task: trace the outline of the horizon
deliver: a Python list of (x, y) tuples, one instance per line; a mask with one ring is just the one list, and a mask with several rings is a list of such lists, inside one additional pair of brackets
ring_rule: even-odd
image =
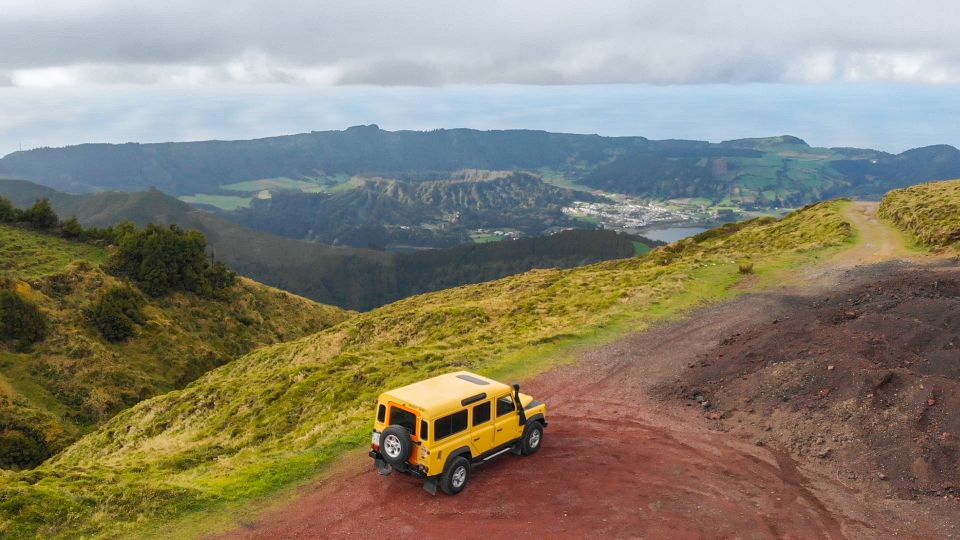
[[(155, 91), (138, 87), (113, 88), (109, 93), (76, 89), (55, 98), (46, 91), (29, 91), (15, 99), (0, 101), (0, 118), (17, 125), (16, 112), (25, 108), (49, 112), (50, 116), (0, 131), (0, 156), (36, 148), (96, 144), (191, 142), (214, 140), (248, 140), (376, 124), (386, 131), (448, 129), (506, 130), (515, 129), (608, 136), (640, 136), (655, 140), (682, 139), (715, 142), (733, 139), (793, 135), (816, 147), (849, 147), (870, 148), (896, 154), (909, 149), (940, 144), (960, 146), (951, 118), (960, 117), (960, 97), (952, 87), (855, 83), (814, 86), (757, 83), (744, 85), (699, 85), (685, 86), (617, 85), (540, 86), (502, 85), (479, 87), (362, 87), (308, 88), (298, 87), (181, 89), (174, 98), (166, 88), (158, 98)], [(64, 106), (73, 107), (72, 123), (58, 120)]]
[(375, 123), (389, 130), (465, 127), (475, 129), (522, 129), (717, 141), (789, 133), (820, 147), (855, 146), (894, 152), (934, 144), (960, 145), (955, 126), (960, 110), (960, 49), (951, 22), (960, 17), (960, 4), (925, 0), (908, 5), (892, 0), (771, 4), (757, 0), (724, 4), (690, 0), (670, 2), (613, 0), (597, 6), (539, 0), (518, 4), (502, 0), (480, 4), (429, 1), (411, 7), (377, 0), (310, 4), (241, 0), (229, 11), (212, 2), (182, 0), (134, 7), (118, 0), (29, 2), (6, 0), (0, 33), (0, 152), (98, 142), (114, 143), (249, 139)]

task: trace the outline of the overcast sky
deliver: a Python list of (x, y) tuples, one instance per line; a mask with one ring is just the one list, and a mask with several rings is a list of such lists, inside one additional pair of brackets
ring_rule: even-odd
[(118, 142), (251, 137), (376, 122), (386, 128), (475, 127), (524, 127), (600, 133), (712, 139), (789, 132), (821, 144), (862, 144), (893, 150), (934, 142), (960, 143), (955, 127), (960, 111), (960, 39), (955, 38), (960, 2), (871, 0), (583, 1), (325, 1), (253, 0), (135, 2), (128, 0), (0, 0), (0, 154), (24, 147), (95, 141)]

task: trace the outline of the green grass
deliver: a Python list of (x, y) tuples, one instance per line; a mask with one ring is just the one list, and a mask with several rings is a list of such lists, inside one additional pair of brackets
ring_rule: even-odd
[(779, 221), (764, 219), (721, 227), (637, 258), (617, 260), (569, 270), (537, 270), (495, 281), (408, 298), (347, 320), (337, 326), (295, 342), (264, 348), (211, 372), (184, 389), (154, 398), (128, 409), (32, 473), (10, 476), (0, 490), (0, 534), (42, 534), (47, 537), (141, 535), (175, 518), (196, 523), (196, 513), (207, 514), (273, 494), (314, 475), (344, 450), (361, 446), (368, 435), (371, 405), (380, 391), (449, 370), (468, 369), (505, 378), (519, 378), (571, 359), (570, 348), (609, 339), (707, 302), (739, 294), (737, 261), (749, 257), (761, 278), (811, 259), (826, 250), (847, 244), (853, 233), (841, 214), (842, 203), (833, 202), (808, 208)]
[(490, 234), (479, 234), (475, 235), (471, 235), (473, 242), (479, 244), (485, 243), (496, 242), (500, 241), (504, 238), (499, 236)]
[(634, 255), (644, 255), (652, 251), (651, 247), (644, 243), (639, 241), (633, 241), (634, 251)]
[(60, 272), (75, 260), (86, 260), (98, 264), (106, 260), (106, 250), (89, 244), (69, 241), (50, 235), (0, 224), (0, 277), (30, 279)]
[(951, 248), (960, 249), (960, 180), (949, 180), (922, 184), (889, 192), (883, 199), (878, 214), (909, 234), (914, 242), (928, 248)]
[(576, 183), (559, 172), (549, 168), (541, 168), (531, 173), (537, 175), (541, 178), (543, 182), (562, 188), (593, 193), (597, 191), (590, 187)]
[(201, 204), (210, 205), (228, 211), (249, 207), (253, 197), (200, 194), (189, 195), (180, 196), (179, 200), (192, 204)]
[(315, 182), (311, 182), (284, 177), (278, 177), (276, 178), (271, 178), (239, 182), (220, 186), (221, 189), (248, 193), (257, 192), (262, 190), (277, 189), (297, 190), (304, 192), (319, 192), (324, 191), (324, 187)]

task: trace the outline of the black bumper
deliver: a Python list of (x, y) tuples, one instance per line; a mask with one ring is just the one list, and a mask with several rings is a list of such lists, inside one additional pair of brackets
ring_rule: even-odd
[[(403, 463), (399, 465), (392, 465), (393, 470), (413, 476), (417, 478), (426, 479), (427, 477), (426, 473), (415, 467), (409, 465), (409, 463)], [(386, 462), (383, 458), (381, 453), (375, 450), (370, 450), (367, 455), (373, 459), (377, 465), (386, 464)]]

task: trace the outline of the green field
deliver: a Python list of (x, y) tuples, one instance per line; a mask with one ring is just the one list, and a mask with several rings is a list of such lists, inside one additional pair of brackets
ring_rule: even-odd
[(317, 182), (311, 182), (284, 177), (273, 178), (247, 181), (224, 185), (220, 186), (221, 189), (248, 193), (254, 193), (263, 190), (278, 189), (295, 190), (312, 193), (325, 191), (325, 188)]
[(504, 238), (499, 236), (490, 234), (479, 234), (477, 235), (471, 235), (473, 242), (477, 244), (496, 242), (500, 241)]
[(249, 207), (253, 197), (230, 196), (202, 194), (196, 194), (194, 195), (187, 195), (178, 197), (180, 200), (190, 204), (202, 204), (214, 206), (227, 211)]

